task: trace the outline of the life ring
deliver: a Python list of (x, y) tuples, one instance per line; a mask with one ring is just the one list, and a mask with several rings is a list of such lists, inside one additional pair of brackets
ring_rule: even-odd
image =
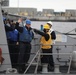
[(13, 68), (7, 68), (6, 73), (17, 73), (17, 69)]

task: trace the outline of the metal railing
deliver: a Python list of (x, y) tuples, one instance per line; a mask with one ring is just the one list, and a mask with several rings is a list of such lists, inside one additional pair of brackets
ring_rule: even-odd
[[(33, 53), (35, 52), (29, 54), (35, 54), (35, 55), (31, 61), (28, 65), (24, 73), (25, 74), (33, 63), (33, 60), (34, 62), (35, 58), (38, 58), (36, 63), (36, 67), (34, 73), (35, 74), (37, 74), (37, 71), (40, 60), (40, 56), (43, 55), (69, 55), (70, 56), (69, 60), (70, 58), (68, 70), (67, 72), (69, 75), (71, 66), (72, 58), (73, 54), (71, 53), (75, 50), (71, 50), (73, 51), (70, 53), (41, 53), (41, 44), (32, 44), (32, 46), (40, 46), (40, 49), (36, 51), (38, 52)], [(53, 45), (58, 47), (59, 46), (72, 46), (72, 47), (76, 46), (76, 45)], [(8, 44), (0, 44), (0, 46), (4, 45), (3, 46)], [(2, 64), (5, 65), (10, 65), (8, 64)], [(2, 53), (5, 54), (9, 54), (7, 53)], [(16, 54), (16, 53), (15, 52), (15, 54)]]

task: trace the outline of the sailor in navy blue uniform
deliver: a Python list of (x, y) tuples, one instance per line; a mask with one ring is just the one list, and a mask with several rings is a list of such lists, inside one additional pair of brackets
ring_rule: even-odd
[(19, 24), (20, 23), (23, 21), (20, 19), (19, 18), (18, 23), (16, 23), (16, 27), (19, 32), (19, 43), (20, 47), (19, 45), (20, 49), (18, 60), (18, 64), (19, 64), (18, 68), (19, 66), (18, 71), (20, 72), (24, 72), (26, 64), (28, 61), (30, 57), (31, 47), (31, 42), (34, 37), (34, 35), (32, 31), (31, 25), (31, 21), (28, 19), (25, 20), (25, 22), (26, 24), (22, 26), (24, 27), (20, 27)]

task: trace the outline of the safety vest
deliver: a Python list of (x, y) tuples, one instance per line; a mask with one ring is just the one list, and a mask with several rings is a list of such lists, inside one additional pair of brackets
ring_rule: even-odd
[(20, 32), (19, 41), (24, 42), (31, 42), (33, 37), (33, 32), (31, 30), (29, 31), (25, 28), (27, 27), (23, 27), (23, 32), (21, 34)]
[(48, 41), (46, 41), (44, 36), (41, 37), (40, 41), (42, 45), (41, 46), (42, 49), (50, 49), (51, 47), (52, 41), (51, 37), (50, 32), (46, 33), (49, 34), (50, 37)]

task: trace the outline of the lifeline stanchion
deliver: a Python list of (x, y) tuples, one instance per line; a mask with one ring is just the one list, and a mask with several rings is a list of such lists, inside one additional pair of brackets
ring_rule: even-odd
[(39, 51), (37, 63), (35, 70), (34, 74), (35, 73), (36, 75), (38, 67), (40, 59), (40, 49)]
[(39, 49), (36, 54), (28, 66), (24, 72), (24, 75), (26, 73), (29, 68), (36, 57), (38, 55), (39, 51)]
[(73, 47), (73, 50), (71, 54), (70, 55), (70, 61), (68, 69), (68, 72), (66, 73), (70, 73), (70, 71), (72, 60), (74, 48), (74, 44), (72, 47)]
[(67, 73), (70, 73), (70, 70), (72, 59), (73, 54), (71, 54), (70, 57), (70, 61), (68, 71)]

